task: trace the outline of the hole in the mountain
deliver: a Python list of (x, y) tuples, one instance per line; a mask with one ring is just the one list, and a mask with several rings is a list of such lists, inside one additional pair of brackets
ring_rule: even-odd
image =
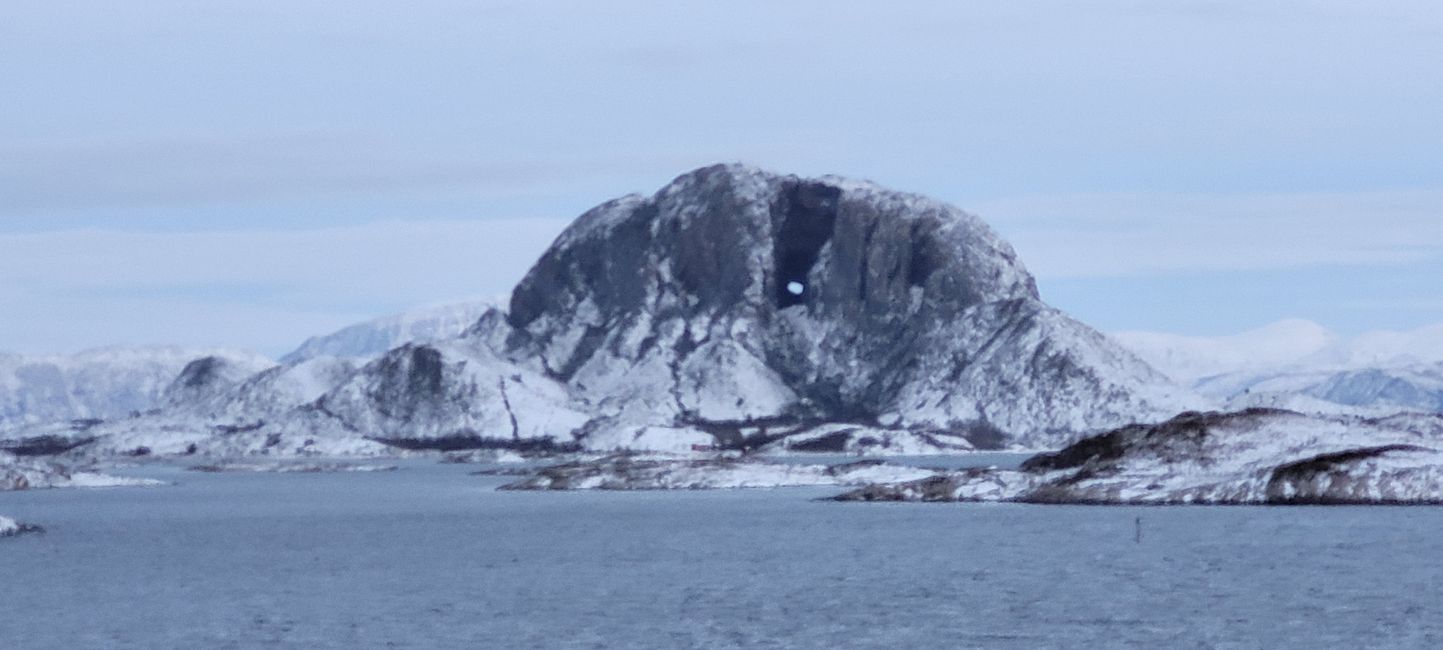
[(841, 192), (839, 188), (821, 183), (794, 183), (785, 188), (774, 210), (780, 210), (782, 219), (774, 240), (775, 302), (780, 309), (805, 302), (809, 294), (809, 273), (818, 260), (821, 250), (833, 235), (837, 212), (837, 205)]

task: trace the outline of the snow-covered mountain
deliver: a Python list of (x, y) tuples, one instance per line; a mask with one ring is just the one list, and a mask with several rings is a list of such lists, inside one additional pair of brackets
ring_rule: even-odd
[(281, 363), (292, 363), (323, 356), (360, 359), (370, 359), (407, 343), (425, 343), (454, 338), (473, 325), (487, 311), (496, 305), (491, 301), (471, 301), (423, 308), (379, 318), (351, 325), (332, 333), (310, 338), (293, 351), (280, 358)]
[(1229, 373), (1269, 371), (1290, 366), (1340, 343), (1341, 338), (1318, 323), (1300, 319), (1289, 319), (1231, 336), (1203, 337), (1140, 331), (1112, 332), (1111, 336), (1151, 365), (1179, 382), (1191, 384), (1205, 378)]
[[(548, 441), (594, 448), (687, 446), (697, 444), (750, 447), (824, 426), (851, 425), (837, 434), (855, 439), (926, 438), (936, 447), (1053, 445), (1083, 433), (1138, 420), (1153, 420), (1202, 403), (1113, 342), (1041, 302), (1032, 279), (1010, 248), (977, 217), (931, 199), (834, 177), (803, 179), (736, 165), (718, 165), (685, 174), (650, 197), (634, 195), (610, 201), (582, 215), (548, 250), (514, 291), (508, 312), (492, 311), (457, 342), (403, 346), (374, 361), (315, 405), (340, 428), (386, 435)], [(538, 411), (554, 414), (551, 420), (535, 422)]]
[(115, 347), (87, 351), (68, 356), (26, 357), (0, 353), (0, 430), (21, 425), (66, 420), (115, 418), (160, 407), (165, 391), (185, 366), (197, 358), (209, 356), (227, 360), (249, 375), (274, 364), (263, 356), (243, 351), (174, 347)]
[(1443, 411), (1443, 323), (1407, 332), (1376, 331), (1349, 338), (1338, 336), (1312, 321), (1288, 320), (1238, 335), (1222, 337), (1194, 337), (1144, 332), (1114, 332), (1113, 337), (1159, 369), (1209, 397), (1235, 408), (1264, 406), (1320, 413), (1351, 413), (1381, 415), (1406, 410)]

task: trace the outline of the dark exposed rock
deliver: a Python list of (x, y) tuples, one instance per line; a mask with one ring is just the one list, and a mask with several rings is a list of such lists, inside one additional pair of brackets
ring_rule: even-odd
[(11, 537), (27, 534), (43, 534), (46, 530), (38, 525), (16, 522), (13, 527), (0, 525), (0, 538)]
[(165, 390), (163, 400), (165, 404), (174, 407), (200, 403), (213, 399), (238, 385), (253, 374), (254, 368), (220, 356), (207, 356), (189, 362)]

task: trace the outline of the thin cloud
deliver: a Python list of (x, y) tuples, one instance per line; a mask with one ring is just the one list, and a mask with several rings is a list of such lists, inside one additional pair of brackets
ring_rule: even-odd
[(971, 207), (1009, 237), (1032, 269), (1042, 278), (1075, 278), (1125, 276), (1178, 271), (1238, 271), (1340, 266), (1400, 265), (1443, 258), (1443, 191), (1224, 195), (1124, 193), (1039, 197), (985, 202)]
[(178, 343), (238, 345), (278, 354), (308, 336), (355, 320), (416, 305), (507, 293), (568, 222), (560, 219), (492, 219), (471, 221), (398, 221), (311, 230), (150, 233), (86, 230), (0, 235), (0, 298), (6, 307), (0, 321), (0, 343), (11, 350), (60, 352), (109, 343)]

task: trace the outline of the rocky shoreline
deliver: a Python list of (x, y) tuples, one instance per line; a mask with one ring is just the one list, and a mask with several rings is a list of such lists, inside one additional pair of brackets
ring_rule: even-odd
[(864, 460), (839, 465), (787, 464), (756, 459), (728, 457), (693, 459), (613, 455), (593, 460), (582, 460), (541, 468), (527, 478), (502, 486), (500, 490), (684, 490), (777, 487), (861, 485), (878, 481), (908, 480), (931, 474), (928, 470), (893, 464), (878, 460)]

